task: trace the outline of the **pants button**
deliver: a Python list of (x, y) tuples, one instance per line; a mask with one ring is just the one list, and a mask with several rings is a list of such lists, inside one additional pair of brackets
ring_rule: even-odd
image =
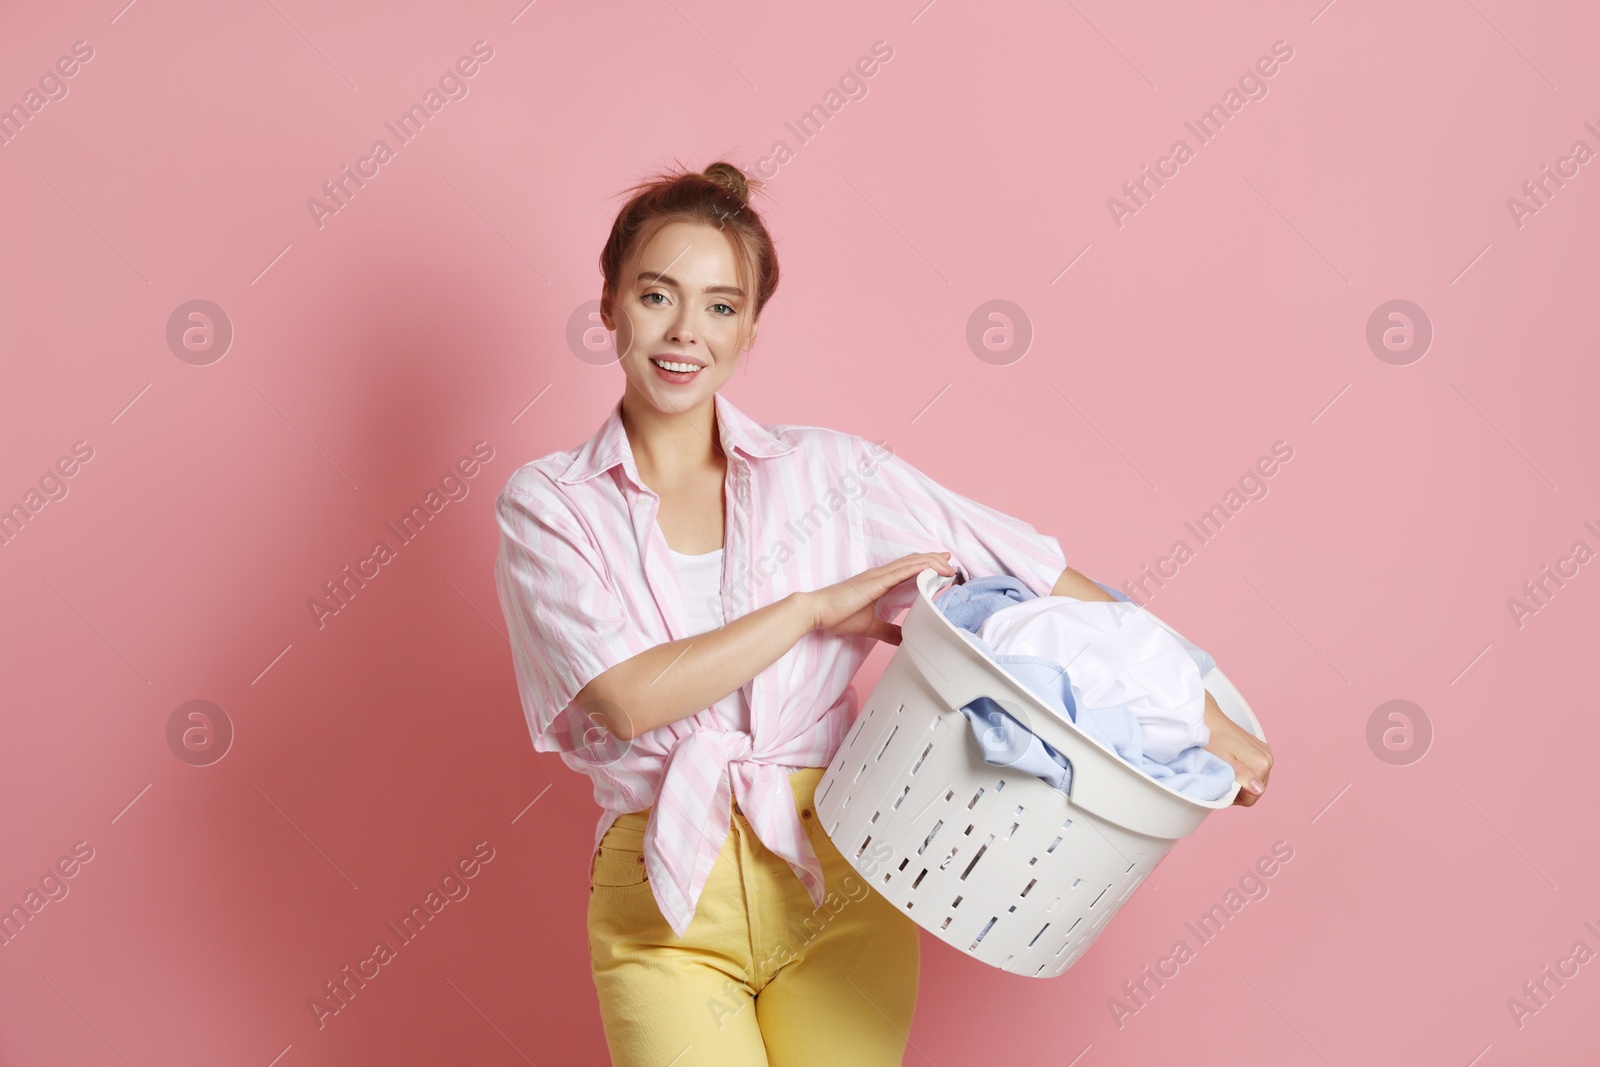
[(807, 819), (812, 818), (812, 809), (806, 808), (801, 812), (802, 818)]

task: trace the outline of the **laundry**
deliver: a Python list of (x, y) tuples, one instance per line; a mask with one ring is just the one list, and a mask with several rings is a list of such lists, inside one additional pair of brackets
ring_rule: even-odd
[[(1058, 714), (1153, 779), (1182, 794), (1207, 801), (1224, 796), (1236, 779), (1231, 765), (1203, 747), (1211, 737), (1205, 722), (1202, 678), (1216, 663), (1204, 650), (1159, 625), (1124, 594), (1097, 582), (1114, 600), (1110, 602), (1036, 596), (1019, 578), (996, 574), (943, 588), (934, 603), (966, 638)], [(987, 762), (1033, 774), (1065, 794), (1070, 791), (1071, 761), (1041, 740), (993, 700), (983, 696), (962, 708)]]

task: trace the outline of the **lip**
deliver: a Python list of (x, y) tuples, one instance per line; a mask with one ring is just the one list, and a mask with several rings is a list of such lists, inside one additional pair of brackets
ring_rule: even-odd
[(658, 359), (666, 360), (674, 362), (690, 364), (703, 368), (707, 365), (705, 362), (696, 358), (671, 354), (654, 354), (649, 357), (651, 360)]

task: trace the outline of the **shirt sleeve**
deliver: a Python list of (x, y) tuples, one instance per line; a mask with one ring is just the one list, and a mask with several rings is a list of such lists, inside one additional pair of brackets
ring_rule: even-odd
[(575, 753), (594, 745), (599, 727), (587, 721), (572, 699), (587, 683), (606, 670), (656, 644), (626, 616), (623, 603), (595, 543), (556, 492), (542, 493), (509, 482), (496, 501), (500, 536), (495, 569), (496, 587), (507, 625), (520, 696), (536, 750)]
[[(1032, 525), (944, 487), (898, 456), (857, 436), (853, 458), (862, 484), (860, 520), (868, 567), (882, 565), (913, 552), (950, 551), (952, 564), (965, 580), (1006, 573), (1024, 582), (1035, 595), (1049, 595), (1067, 564), (1058, 538), (1040, 533)], [(907, 582), (880, 601), (881, 608), (891, 619), (916, 599), (915, 584)]]

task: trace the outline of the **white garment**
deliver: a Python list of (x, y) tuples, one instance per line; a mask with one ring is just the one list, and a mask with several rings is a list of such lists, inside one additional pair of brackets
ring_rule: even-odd
[(992, 612), (979, 626), (977, 636), (1001, 654), (1039, 656), (1066, 668), (1079, 714), (1086, 709), (1127, 707), (1140, 722), (1144, 755), (1159, 763), (1170, 763), (1185, 749), (1210, 742), (1210, 729), (1204, 722), (1204, 690), (1195, 661), (1172, 633), (1155, 622), (1142, 608), (1123, 602), (1083, 601), (1055, 595), (1037, 597)]
[(677, 573), (687, 614), (685, 622), (691, 635), (722, 627), (725, 623), (721, 607), (720, 589), (724, 549), (718, 548), (706, 554), (688, 555), (670, 549)]
[[(691, 636), (725, 626), (720, 593), (724, 551), (722, 547), (700, 555), (685, 555), (669, 548), (678, 577), (686, 613), (684, 621)], [(742, 690), (736, 690), (713, 706), (718, 718), (729, 724), (729, 728), (749, 729), (749, 714)]]

